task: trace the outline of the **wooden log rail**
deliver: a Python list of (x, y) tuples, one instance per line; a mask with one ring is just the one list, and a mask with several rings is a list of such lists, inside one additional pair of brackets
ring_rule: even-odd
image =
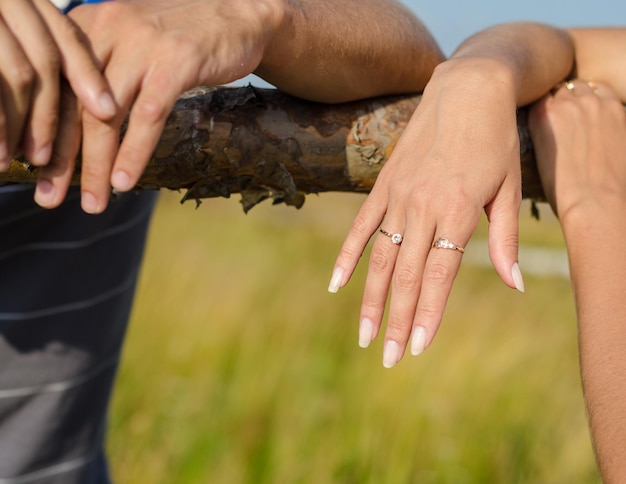
[[(156, 149), (138, 185), (138, 189), (166, 188), (186, 191), (183, 200), (199, 200), (210, 197), (228, 197), (234, 193), (240, 193), (245, 211), (264, 199), (271, 198), (275, 202), (301, 207), (306, 194), (332, 191), (355, 192), (368, 192), (419, 102), (420, 96), (390, 96), (337, 105), (318, 104), (297, 99), (273, 89), (260, 89), (250, 86), (237, 88), (197, 88), (181, 96), (168, 120)], [(519, 110), (518, 127), (520, 136), (523, 197), (535, 200), (544, 200), (526, 124), (526, 111)], [(34, 183), (37, 173), (27, 162), (14, 160), (8, 172), (0, 174), (0, 182)], [(79, 184), (80, 166), (78, 162), (72, 184)]]

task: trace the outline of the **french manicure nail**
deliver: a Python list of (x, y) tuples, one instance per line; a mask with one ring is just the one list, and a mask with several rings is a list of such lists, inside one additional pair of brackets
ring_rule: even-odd
[(412, 332), (411, 345), (410, 351), (413, 356), (418, 356), (424, 351), (426, 343), (426, 334), (425, 329), (421, 326), (416, 326)]
[(525, 292), (525, 288), (523, 279), (521, 271), (518, 263), (516, 262), (515, 262), (512, 267), (512, 276), (517, 290), (523, 293)]
[(374, 326), (372, 322), (369, 318), (364, 318), (360, 321), (359, 330), (359, 346), (362, 348), (367, 348), (373, 340), (374, 330)]
[(332, 275), (331, 280), (328, 287), (328, 292), (333, 293), (337, 293), (340, 287), (340, 285), (343, 279), (344, 271), (342, 267), (336, 267), (333, 271)]
[(386, 368), (391, 368), (395, 366), (399, 360), (400, 350), (399, 344), (392, 340), (387, 340), (384, 345), (383, 358), (383, 366)]

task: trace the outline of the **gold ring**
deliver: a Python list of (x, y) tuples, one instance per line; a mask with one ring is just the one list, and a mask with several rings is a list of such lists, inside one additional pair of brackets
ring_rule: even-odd
[(555, 94), (560, 88), (564, 87), (568, 90), (573, 93), (575, 90), (575, 83), (571, 80), (567, 80), (569, 81), (563, 81), (555, 85), (551, 91), (552, 94)]

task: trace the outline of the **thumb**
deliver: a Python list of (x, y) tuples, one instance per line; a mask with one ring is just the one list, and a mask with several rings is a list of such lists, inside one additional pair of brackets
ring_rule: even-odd
[(485, 208), (489, 223), (489, 238), (488, 236), (490, 258), (498, 275), (510, 288), (515, 288), (521, 292), (525, 290), (522, 276), (518, 262), (519, 236), (519, 225), (518, 221), (521, 202), (521, 183), (514, 183), (506, 179), (495, 199)]

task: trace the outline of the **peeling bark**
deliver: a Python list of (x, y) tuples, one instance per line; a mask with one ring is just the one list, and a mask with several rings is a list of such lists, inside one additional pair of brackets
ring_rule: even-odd
[[(158, 145), (138, 185), (137, 189), (152, 189), (161, 188), (185, 190), (183, 201), (215, 197), (228, 197), (234, 193), (241, 193), (243, 206), (246, 211), (264, 199), (271, 198), (276, 203), (284, 203), (298, 207), (302, 206), (306, 194), (331, 191), (368, 192), (419, 102), (420, 96), (390, 96), (337, 105), (318, 104), (297, 99), (273, 89), (259, 89), (250, 86), (239, 88), (197, 88), (181, 96), (167, 122)], [(521, 151), (523, 197), (537, 200), (544, 200), (526, 124), (526, 113), (521, 109), (518, 116)], [(14, 160), (8, 173), (0, 173), (0, 182), (33, 183), (38, 172), (25, 161)], [(74, 174), (73, 184), (79, 184), (80, 162)]]

